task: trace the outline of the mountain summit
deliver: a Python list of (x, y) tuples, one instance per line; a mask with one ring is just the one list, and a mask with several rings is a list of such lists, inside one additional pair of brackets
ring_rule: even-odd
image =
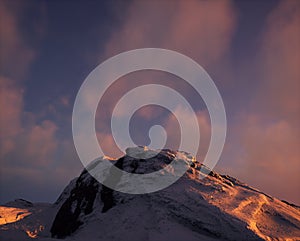
[[(184, 161), (189, 167), (186, 173), (176, 182), (163, 190), (152, 193), (135, 195), (118, 192), (103, 185), (93, 178), (85, 168), (80, 176), (71, 181), (54, 204), (33, 204), (23, 201), (11, 202), (1, 207), (0, 212), (1, 217), (13, 210), (26, 213), (22, 219), (18, 219), (12, 222), (5, 222), (0, 228), (0, 240), (25, 240), (33, 237), (39, 240), (55, 240), (59, 239), (72, 240), (106, 240), (130, 241), (151, 240), (183, 240), (187, 241), (200, 240), (300, 240), (300, 211), (299, 207), (279, 200), (249, 186), (228, 175), (222, 175), (210, 170), (186, 152), (173, 151), (165, 149), (156, 151), (141, 147), (127, 148), (126, 155), (116, 160), (108, 157), (102, 157), (100, 161), (105, 159), (112, 162), (115, 166), (129, 173), (137, 173), (142, 174), (157, 171), (165, 167), (173, 161)], [(96, 160), (87, 167), (89, 171), (96, 168), (100, 160)], [(174, 173), (170, 167), (167, 172)], [(206, 178), (198, 178), (206, 174)]]

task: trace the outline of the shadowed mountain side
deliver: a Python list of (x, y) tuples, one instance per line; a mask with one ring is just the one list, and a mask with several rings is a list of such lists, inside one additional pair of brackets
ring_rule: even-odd
[[(131, 195), (115, 191), (97, 182), (86, 169), (66, 187), (56, 203), (44, 209), (38, 214), (32, 214), (13, 224), (8, 224), (1, 226), (0, 240), (20, 240), (14, 237), (26, 239), (26, 227), (32, 227), (35, 223), (36, 236), (37, 240), (54, 240), (59, 237), (68, 240), (152, 240), (253, 240), (300, 240), (300, 212), (296, 207), (269, 196), (227, 175), (221, 175), (208, 169), (187, 153), (168, 150), (159, 150), (156, 156), (149, 158), (133, 158), (127, 155), (117, 160), (106, 159), (119, 168), (129, 173), (150, 173), (163, 168), (179, 156), (190, 168), (179, 180), (166, 189), (149, 194)], [(151, 150), (144, 148), (139, 147), (128, 149), (128, 152), (145, 152), (145, 157)], [(95, 169), (100, 162), (96, 160), (87, 167), (88, 170)], [(122, 177), (114, 178), (116, 186)], [(43, 230), (38, 230), (38, 224), (43, 226)], [(205, 174), (209, 174), (206, 178), (202, 178)], [(47, 220), (47, 215), (53, 219)]]

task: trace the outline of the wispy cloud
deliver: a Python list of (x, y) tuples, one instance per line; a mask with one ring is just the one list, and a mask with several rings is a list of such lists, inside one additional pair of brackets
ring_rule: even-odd
[[(137, 48), (154, 47), (170, 49), (180, 52), (194, 59), (204, 66), (213, 65), (217, 65), (228, 54), (236, 25), (237, 19), (236, 9), (231, 1), (189, 1), (185, 2), (181, 1), (164, 1), (160, 2), (156, 1), (148, 2), (134, 1), (129, 7), (124, 21), (107, 42), (106, 47), (106, 56), (108, 57), (126, 51)], [(154, 71), (148, 71), (145, 73), (133, 73), (127, 76), (123, 77), (114, 84), (103, 98), (99, 105), (97, 116), (98, 137), (100, 144), (105, 142), (101, 138), (106, 139), (107, 133), (110, 128), (110, 118), (112, 111), (118, 100), (123, 95), (128, 91), (142, 84), (153, 83), (166, 85), (176, 90), (184, 96), (193, 100), (191, 87), (183, 83), (180, 79), (170, 75), (158, 73)], [(142, 122), (155, 117), (154, 113), (157, 108), (144, 108), (138, 112)], [(173, 134), (174, 139), (169, 138), (168, 147), (177, 149), (178, 143), (176, 144), (178, 138)], [(170, 124), (172, 116), (165, 115), (161, 119), (162, 123), (166, 120), (166, 126), (174, 126)], [(202, 120), (200, 112), (198, 121), (200, 125), (206, 124)], [(193, 105), (199, 111), (199, 101)], [(170, 134), (172, 132), (169, 127), (166, 133)], [(148, 96), (157, 94), (149, 92)], [(202, 141), (207, 137), (203, 134)], [(138, 102), (140, 97), (133, 100)], [(169, 96), (163, 96), (167, 100)], [(202, 152), (201, 157), (206, 154)], [(202, 98), (197, 95), (197, 99)], [(203, 129), (208, 128), (205, 125)]]
[(270, 13), (264, 26), (264, 32), (262, 33), (259, 53), (253, 65), (258, 67), (250, 70), (256, 72), (252, 77), (258, 81), (257, 91), (252, 96), (247, 110), (242, 110), (237, 114), (237, 118), (229, 132), (230, 136), (223, 156), (230, 160), (222, 165), (229, 172), (263, 190), (267, 190), (270, 194), (299, 203), (300, 197), (299, 188), (300, 178), (298, 174), (300, 168), (299, 157), (300, 131), (299, 127), (300, 119), (300, 97), (299, 93), (300, 87), (300, 71), (299, 67), (300, 59), (299, 55), (300, 49), (300, 32), (299, 28), (300, 16), (300, 4), (296, 1), (281, 1), (277, 7)]
[(147, 2), (135, 1), (130, 6), (126, 16), (126, 20), (120, 28), (107, 43), (107, 55), (110, 56), (127, 50), (148, 47), (158, 47), (170, 49), (178, 51), (191, 57), (203, 64), (207, 64), (218, 61), (228, 51), (233, 35), (236, 24), (236, 12), (232, 1), (196, 1), (192, 0), (187, 2), (179, 1), (161, 1), (151, 1)]
[[(58, 139), (56, 135), (58, 130), (57, 124), (52, 120), (46, 118), (40, 119), (41, 113), (31, 112), (26, 111), (25, 106), (25, 81), (30, 67), (36, 59), (38, 51), (35, 46), (28, 45), (27, 39), (21, 26), (22, 22), (22, 17), (32, 3), (4, 1), (0, 1), (0, 31), (1, 35), (0, 42), (0, 55), (1, 59), (0, 80), (0, 133), (1, 131), (0, 144), (1, 182), (0, 192), (1, 196), (5, 193), (15, 195), (23, 189), (28, 191), (27, 184), (31, 182), (33, 193), (38, 183), (44, 183), (50, 170), (56, 176), (56, 180), (62, 180), (64, 175), (58, 175), (61, 170), (56, 170), (57, 162), (57, 154), (63, 146), (74, 158), (75, 152), (70, 147), (70, 145), (64, 145), (63, 140)], [(36, 25), (37, 36), (44, 34), (42, 25)], [(68, 105), (68, 98), (62, 97), (60, 101), (64, 106)], [(61, 169), (66, 173), (69, 167), (67, 167)], [(60, 167), (64, 166), (59, 163)]]

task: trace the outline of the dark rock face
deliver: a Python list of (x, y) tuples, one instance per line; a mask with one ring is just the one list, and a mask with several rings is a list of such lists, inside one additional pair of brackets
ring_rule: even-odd
[[(38, 213), (41, 207), (24, 200), (15, 200), (12, 204), (30, 209), (37, 210), (36, 216), (32, 215), (19, 221), (19, 225), (11, 224), (13, 232), (23, 226), (40, 223), (39, 218), (50, 217), (45, 221), (46, 233), (45, 238), (48, 238), (49, 224), (56, 213), (50, 232), (52, 237), (71, 240), (116, 240), (121, 241), (160, 240), (164, 241), (175, 240), (258, 240), (272, 239), (285, 240), (293, 236), (292, 240), (298, 240), (299, 234), (299, 207), (289, 203), (285, 203), (269, 196), (228, 175), (221, 175), (202, 164), (189, 154), (181, 151), (173, 152), (169, 150), (149, 151), (134, 148), (128, 151), (126, 155), (117, 160), (106, 157), (96, 159), (88, 165), (78, 178), (73, 179), (50, 209), (45, 209), (45, 213)], [(126, 185), (125, 179), (115, 168), (102, 170), (101, 161), (112, 161), (117, 168), (130, 173), (150, 173), (163, 168), (171, 162), (184, 161), (188, 166), (187, 172), (173, 184), (163, 190), (137, 195), (124, 193), (115, 191), (115, 186)], [(106, 177), (102, 185), (92, 175)], [(163, 173), (174, 173), (174, 169), (169, 166)], [(133, 158), (129, 151), (135, 151), (137, 155)], [(17, 235), (8, 233), (9, 240)], [(23, 240), (23, 238), (14, 238), (12, 240)], [(108, 181), (111, 188), (107, 187)], [(147, 155), (142, 155), (142, 151)], [(253, 221), (255, 225), (253, 229)]]
[[(115, 199), (113, 195), (113, 190), (103, 185), (102, 184), (101, 195), (101, 200), (103, 203), (102, 213), (104, 213), (110, 209), (116, 204)], [(115, 166), (121, 169), (123, 168), (123, 164), (124, 158), (120, 158), (116, 163)], [(111, 173), (112, 171), (110, 171), (110, 175), (111, 174), (110, 177), (113, 177), (113, 173)], [(116, 182), (120, 181), (118, 179), (114, 179), (115, 183)], [(106, 180), (109, 181), (111, 182), (111, 180)]]
[[(121, 177), (117, 177), (119, 176), (111, 170), (107, 180), (104, 181), (103, 185), (101, 184), (90, 175), (86, 169), (85, 169), (78, 178), (69, 184), (57, 201), (56, 206), (63, 202), (55, 218), (50, 231), (52, 236), (56, 238), (64, 238), (71, 235), (73, 233), (84, 223), (84, 217), (94, 212), (95, 206), (100, 207), (102, 214), (108, 211), (119, 203), (123, 202), (123, 199), (129, 197), (130, 195), (121, 194), (105, 186), (105, 182), (115, 183), (117, 185)], [(176, 154), (177, 153), (167, 149), (163, 149), (156, 156), (146, 159), (141, 158), (137, 159), (126, 155), (117, 160), (114, 164), (118, 168), (130, 173), (150, 173), (158, 170), (172, 162)], [(92, 169), (96, 167), (99, 162), (95, 161), (87, 168)]]
[[(156, 156), (152, 155), (154, 151), (141, 150), (135, 148), (128, 151), (126, 155), (117, 160), (113, 160), (114, 165), (118, 168), (127, 172), (140, 174), (154, 172), (165, 167), (173, 161), (184, 161), (189, 167), (186, 173), (176, 183), (161, 191), (149, 194), (134, 195), (118, 192), (106, 186), (107, 181), (112, 186), (119, 186), (122, 175), (114, 169), (105, 170), (108, 174), (102, 185), (86, 170), (92, 170), (97, 173), (98, 164), (104, 159), (97, 159), (90, 163), (77, 179), (73, 180), (65, 189), (55, 204), (60, 206), (51, 228), (51, 236), (55, 238), (64, 238), (78, 235), (85, 240), (86, 236), (86, 230), (97, 233), (98, 240), (145, 240), (151, 232), (161, 236), (163, 240), (173, 240), (172, 235), (184, 235), (179, 240), (189, 240), (185, 235), (198, 235), (199, 240), (204, 236), (210, 239), (229, 240), (243, 240), (239, 238), (241, 231), (247, 240), (262, 240), (247, 229), (244, 223), (236, 220), (221, 211), (216, 207), (210, 205), (206, 199), (211, 197), (217, 192), (224, 192), (229, 188), (240, 184), (229, 176), (222, 176), (200, 163), (188, 153), (171, 151), (166, 149), (155, 152)], [(160, 230), (177, 230), (173, 227), (181, 227), (183, 234), (174, 232), (162, 234)], [(195, 177), (201, 174), (207, 174), (208, 180), (204, 181)], [(135, 159), (130, 155), (130, 151), (136, 151)], [(120, 228), (124, 224), (125, 228), (114, 232), (116, 227)], [(99, 223), (99, 231), (94, 228), (96, 223)], [(172, 174), (173, 168), (166, 168)]]
[(80, 219), (80, 214), (87, 215), (93, 211), (93, 207), (99, 187), (99, 183), (84, 170), (78, 179), (77, 179), (75, 187), (71, 191), (69, 196), (62, 205), (57, 214), (51, 228), (51, 233), (52, 237), (59, 238), (64, 238), (72, 233), (77, 230), (82, 223)]
[[(102, 207), (101, 212), (104, 213), (111, 209), (119, 202), (121, 202), (120, 197), (117, 198), (118, 194), (113, 190), (105, 186), (99, 183), (85, 170), (84, 170), (76, 181), (73, 187), (69, 190), (65, 190), (56, 202), (57, 206), (61, 201), (63, 203), (56, 216), (50, 230), (52, 237), (59, 238), (65, 238), (73, 233), (83, 224), (82, 217), (90, 214), (93, 210), (95, 204)], [(148, 159), (135, 159), (126, 155), (117, 160), (114, 165), (120, 169), (124, 170), (130, 173), (149, 173), (161, 169), (163, 165), (169, 164), (173, 159), (176, 153), (169, 150), (162, 150), (162, 152), (156, 156)], [(119, 183), (120, 177), (115, 176), (111, 169), (109, 178), (113, 178), (113, 182)], [(97, 161), (88, 168), (93, 168), (98, 164)], [(112, 183), (112, 180), (107, 179), (108, 182)]]

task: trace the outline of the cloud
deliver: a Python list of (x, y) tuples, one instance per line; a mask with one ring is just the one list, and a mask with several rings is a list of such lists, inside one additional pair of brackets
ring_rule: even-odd
[(185, 2), (181, 1), (170, 1), (157, 2), (159, 1), (146, 2), (136, 1), (130, 6), (124, 23), (107, 44), (107, 54), (110, 56), (127, 50), (146, 47), (160, 47), (175, 50), (194, 58), (202, 64), (212, 63), (220, 60), (229, 48), (236, 22), (236, 15), (235, 10), (231, 1), (190, 1)]
[(300, 204), (299, 186), (300, 180), (298, 173), (300, 169), (299, 157), (300, 133), (299, 125), (300, 121), (300, 99), (299, 90), (300, 68), (299, 70), (300, 34), (299, 26), (300, 18), (300, 4), (296, 1), (281, 1), (268, 17), (261, 38), (261, 45), (255, 63), (256, 68), (254, 77), (259, 83), (257, 90), (252, 96), (247, 111), (240, 111), (228, 131), (230, 143), (226, 144), (223, 156), (227, 162), (220, 163), (219, 167), (247, 182), (279, 198), (288, 200)]
[(0, 140), (2, 144), (1, 146), (0, 153), (5, 153), (12, 150), (14, 146), (13, 139), (22, 129), (21, 122), (21, 113), (23, 106), (23, 91), (21, 88), (17, 87), (13, 80), (0, 76), (0, 107), (1, 111), (0, 120), (0, 126), (1, 138)]
[[(57, 135), (58, 127), (56, 123), (46, 118), (41, 118), (41, 113), (26, 112), (24, 98), (24, 83), (29, 69), (36, 57), (37, 49), (30, 46), (27, 42), (29, 36), (24, 36), (24, 32), (21, 26), (21, 22), (22, 18), (29, 7), (27, 3), (7, 1), (0, 1), (0, 32), (1, 36), (0, 41), (0, 108), (1, 112), (0, 119), (0, 129), (1, 135), (0, 139), (1, 187), (1, 197), (11, 198), (15, 198), (21, 193), (26, 197), (26, 191), (35, 193), (37, 199), (41, 198), (37, 190), (41, 190), (46, 187), (52, 189), (50, 183), (54, 183), (58, 180), (66, 182), (68, 172), (74, 173), (74, 168), (79, 166), (72, 164), (63, 168), (64, 162), (54, 162), (58, 159), (57, 154), (66, 152), (70, 153), (68, 164), (76, 158), (76, 153), (71, 151), (70, 145), (65, 145), (63, 140), (58, 140)], [(60, 101), (67, 106), (68, 101), (64, 96)], [(39, 28), (43, 26), (38, 24), (35, 27)], [(51, 169), (52, 175), (47, 175)], [(51, 180), (56, 175), (55, 181)], [(61, 169), (65, 171), (61, 175)], [(39, 32), (44, 29), (38, 29)], [(62, 152), (61, 148), (65, 148)]]
[(57, 146), (57, 142), (55, 139), (55, 133), (57, 129), (57, 127), (52, 121), (46, 120), (39, 125), (34, 125), (30, 130), (27, 136), (26, 135), (26, 140), (28, 144), (26, 145), (25, 146), (26, 153), (25, 154), (28, 158), (30, 160), (34, 160), (37, 156), (39, 159), (39, 163), (34, 162), (35, 166), (37, 164), (44, 164), (44, 165), (50, 162), (53, 157), (51, 158), (52, 155)]
[(99, 144), (100, 145), (103, 152), (106, 156), (109, 156), (113, 158), (118, 158), (124, 155), (124, 153), (120, 150), (116, 144), (114, 139), (112, 135), (110, 134), (105, 133), (97, 132), (97, 136)]
[(200, 63), (210, 64), (219, 61), (229, 49), (236, 23), (236, 14), (232, 2), (228, 1), (187, 1), (189, 2), (177, 1), (177, 11), (173, 16), (172, 24), (170, 27), (169, 35), (166, 35), (164, 41), (164, 46), (177, 50), (195, 59)]
[[(125, 15), (125, 20), (108, 41), (106, 45), (106, 58), (122, 52), (138, 48), (153, 47), (171, 49), (185, 54), (199, 62), (202, 66), (215, 65), (223, 60), (230, 49), (230, 46), (236, 25), (236, 11), (231, 1), (195, 1), (191, 0), (186, 2), (178, 1), (141, 1), (133, 1)], [(164, 73), (158, 73), (158, 71), (141, 71), (133, 73), (121, 78), (113, 84), (103, 97), (98, 107), (96, 127), (99, 133), (110, 135), (110, 118), (113, 109), (118, 100), (128, 91), (140, 85), (149, 83), (166, 85), (176, 90), (185, 97), (192, 106), (196, 106), (198, 111), (201, 97), (196, 96), (191, 87), (178, 78)], [(143, 108), (138, 113), (141, 118), (141, 122), (150, 120), (158, 115), (153, 108)], [(170, 146), (173, 141), (175, 146), (177, 138), (174, 134), (174, 141), (170, 139)], [(141, 96), (139, 96), (133, 101), (140, 101)], [(91, 97), (87, 94), (87, 103)], [(155, 93), (148, 92), (149, 95), (154, 95)], [(174, 122), (170, 120), (175, 116), (170, 116), (169, 121)], [(165, 121), (162, 116), (162, 123)], [(126, 112), (126, 107), (122, 109)], [(168, 96), (163, 97), (168, 99)]]
[[(181, 135), (180, 131), (176, 131), (179, 127), (180, 123), (176, 122), (176, 115), (180, 115), (184, 119), (186, 120), (186, 125), (189, 129), (188, 132), (194, 132), (195, 130), (193, 126), (190, 122), (191, 117), (191, 113), (189, 113), (185, 110), (181, 108), (177, 108), (174, 115), (169, 115), (169, 117), (165, 120), (164, 124), (167, 133), (173, 136), (168, 144), (168, 148), (177, 150), (180, 144)], [(194, 113), (198, 122), (200, 133), (200, 141), (198, 151), (196, 154), (197, 160), (203, 162), (207, 152), (210, 140), (211, 130), (211, 125), (209, 115), (207, 111), (200, 111)], [(187, 142), (194, 142), (196, 138), (192, 138), (196, 134), (192, 134)], [(194, 145), (192, 143), (188, 143), (189, 147)]]
[(0, 1), (0, 14), (1, 18), (0, 25), (0, 31), (1, 35), (0, 42), (0, 66), (1, 74), (13, 79), (22, 79), (25, 75), (27, 71), (29, 66), (35, 57), (36, 55), (35, 51), (29, 46), (25, 42), (23, 38), (22, 33), (20, 29), (20, 17), (25, 4), (19, 1), (18, 4), (15, 4), (10, 1)]
[[(27, 119), (25, 114), (21, 108), (18, 113), (13, 113), (17, 116), (12, 118), (1, 117), (1, 130), (7, 128), (4, 132), (7, 136), (2, 136), (0, 142), (1, 151), (0, 153), (2, 168), (5, 168), (6, 165), (11, 165), (16, 168), (21, 167), (30, 169), (31, 168), (36, 169), (47, 166), (53, 162), (54, 155), (58, 145), (58, 141), (56, 137), (56, 133), (58, 128), (54, 122), (49, 120), (44, 120), (39, 124), (36, 119), (28, 119), (27, 123), (22, 123), (21, 119)], [(11, 131), (9, 130), (13, 128), (13, 124), (20, 129)], [(12, 124), (4, 123), (11, 120)], [(12, 105), (11, 101), (6, 104)]]
[(241, 123), (233, 130), (236, 140), (231, 151), (239, 152), (241, 147), (243, 155), (239, 155), (239, 159), (234, 160), (231, 169), (227, 167), (230, 172), (237, 175), (243, 180), (260, 189), (265, 190), (270, 194), (283, 199), (287, 199), (294, 202), (299, 203), (300, 195), (298, 191), (300, 187), (300, 179), (298, 173), (300, 169), (299, 158), (300, 154), (299, 145), (299, 131), (289, 122), (284, 120), (280, 120), (269, 123), (264, 122), (261, 116), (252, 116), (248, 114), (239, 119)]
[[(2, 161), (7, 159), (7, 155), (19, 153), (19, 159), (23, 154), (23, 159), (29, 161), (34, 160), (38, 157), (44, 159), (54, 150), (56, 145), (55, 134), (57, 127), (52, 121), (48, 120), (38, 121), (38, 117), (35, 113), (27, 112), (24, 108), (24, 80), (30, 66), (35, 59), (37, 51), (28, 42), (27, 33), (22, 30), (22, 22), (24, 15), (28, 11), (31, 6), (29, 3), (20, 2), (16, 3), (9, 1), (0, 1), (0, 14), (1, 18), (0, 25), (0, 31), (1, 35), (0, 44), (1, 61), (0, 90), (1, 95), (0, 100), (1, 113), (0, 117), (1, 139), (0, 145)], [(43, 26), (39, 25), (34, 26), (38, 28)]]
[[(257, 50), (257, 56), (250, 70), (258, 84), (256, 92), (251, 95), (246, 111), (236, 110), (237, 115), (229, 127), (227, 141), (222, 158), (225, 162), (220, 161), (218, 166), (233, 175), (278, 197), (299, 203), (299, 175), (299, 152), (297, 146), (300, 141), (299, 124), (300, 120), (299, 91), (299, 3), (295, 1), (282, 1), (270, 14), (263, 28), (260, 46)], [(20, 24), (24, 9), (23, 3), (18, 6), (10, 1), (0, 1), (0, 30), (1, 34), (0, 45), (1, 60), (0, 93), (0, 105), (1, 111), (0, 120), (1, 136), (0, 143), (2, 192), (10, 192), (11, 185), (18, 186), (20, 192), (25, 184), (38, 183), (41, 193), (44, 187), (51, 188), (49, 184), (66, 182), (82, 168), (77, 160), (75, 149), (71, 139), (63, 139), (59, 125), (49, 118), (49, 112), (59, 118), (59, 104), (65, 110), (69, 105), (69, 96), (64, 96), (50, 104), (42, 113), (29, 113), (24, 107), (24, 77), (38, 53), (37, 49), (31, 47), (24, 37)], [(105, 47), (106, 58), (127, 50), (148, 47), (166, 48), (178, 51), (191, 57), (207, 69), (213, 69), (234, 77), (224, 66), (231, 66), (228, 57), (237, 21), (236, 9), (231, 1), (135, 1), (130, 5), (123, 22), (110, 38)], [(105, 95), (101, 103), (101, 110), (97, 112), (97, 127), (99, 143), (107, 154), (116, 157), (122, 155), (115, 145), (113, 138), (109, 132), (111, 111), (120, 97), (136, 86), (149, 83), (164, 84), (183, 94), (190, 103), (196, 100), (195, 107), (200, 105), (191, 88), (172, 76), (154, 71), (145, 71), (145, 73), (132, 73), (118, 80)], [(172, 135), (168, 143), (169, 147), (176, 149), (179, 136), (178, 125), (173, 115), (165, 115), (152, 108), (146, 108), (137, 113), (142, 123), (157, 117)], [(196, 112), (201, 132), (200, 152), (197, 156), (199, 160), (203, 160), (208, 148), (210, 136), (210, 124), (208, 113), (199, 107)], [(237, 83), (233, 81), (228, 88), (226, 80), (221, 86), (223, 91), (230, 93)], [(182, 111), (179, 113), (188, 120), (189, 116)], [(50, 171), (51, 177), (46, 176)]]
[(151, 120), (152, 118), (156, 118), (160, 116), (162, 114), (163, 110), (159, 108), (154, 108), (156, 107), (149, 105), (145, 105), (147, 106), (142, 107), (138, 112), (139, 117), (143, 118), (145, 120)]
[(63, 96), (60, 98), (60, 102), (63, 106), (68, 107), (70, 106), (70, 101), (69, 97), (65, 96)]
[(300, 87), (300, 70), (299, 66), (300, 60), (300, 31), (299, 27), (300, 17), (300, 5), (298, 1), (281, 1), (278, 7), (269, 15), (265, 28), (265, 32), (262, 41), (262, 47), (259, 57), (260, 69), (262, 84), (258, 91), (258, 94), (254, 101), (253, 105), (260, 108), (264, 113), (274, 117), (286, 118), (290, 121), (299, 120), (300, 106), (300, 97), (299, 93)]

